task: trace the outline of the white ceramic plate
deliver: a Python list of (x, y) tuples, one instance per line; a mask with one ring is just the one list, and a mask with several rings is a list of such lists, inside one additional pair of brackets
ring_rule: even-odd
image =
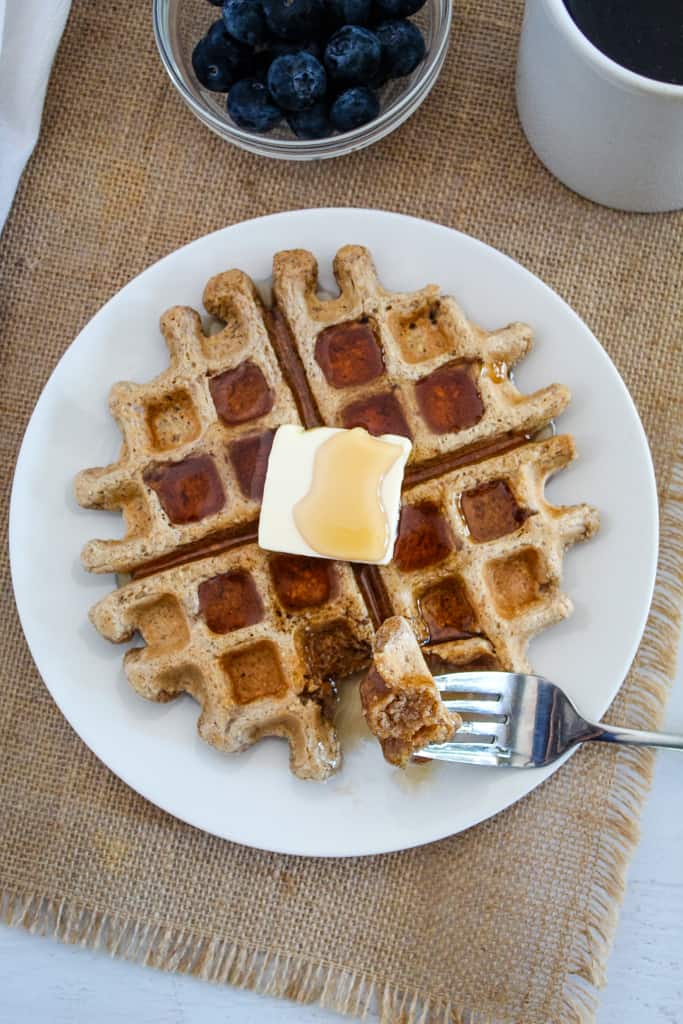
[(633, 402), (611, 361), (585, 325), (555, 293), (513, 261), (478, 241), (435, 224), (384, 212), (343, 209), (291, 212), (239, 224), (200, 239), (165, 258), (132, 281), (98, 313), (69, 348), (47, 383), (29, 424), (18, 461), (11, 505), (10, 544), (15, 595), (25, 634), (40, 673), (59, 707), (82, 739), (106, 765), (139, 793), (174, 815), (211, 833), (255, 847), (307, 855), (336, 856), (372, 854), (423, 844), (467, 828), (510, 805), (548, 777), (548, 770), (522, 771), (446, 766), (413, 766), (406, 775), (385, 764), (375, 743), (350, 726), (343, 771), (325, 784), (305, 783), (289, 775), (287, 744), (276, 739), (263, 741), (242, 755), (222, 755), (200, 741), (195, 731), (197, 707), (189, 697), (164, 705), (146, 702), (130, 689), (122, 670), (123, 649), (105, 642), (87, 621), (88, 608), (114, 586), (113, 577), (89, 575), (80, 568), (79, 551), (89, 537), (121, 536), (120, 517), (77, 507), (71, 483), (80, 468), (108, 463), (118, 452), (119, 434), (106, 409), (110, 384), (119, 379), (146, 380), (166, 367), (166, 350), (157, 327), (161, 311), (178, 302), (199, 308), (206, 279), (224, 269), (239, 266), (259, 282), (269, 278), (272, 254), (279, 248), (304, 247), (317, 253), (325, 287), (333, 289), (330, 266), (337, 247), (358, 242), (372, 249), (384, 285), (395, 290), (415, 289), (433, 280), (455, 295), (473, 319), (492, 329), (520, 319), (533, 325), (537, 345), (515, 375), (523, 392), (557, 380), (570, 386), (574, 399), (558, 427), (575, 435), (581, 460), (550, 482), (549, 497), (556, 502), (588, 501), (600, 508), (603, 526), (596, 539), (568, 551), (563, 585), (575, 604), (574, 616), (535, 639), (530, 655), (537, 670), (564, 686), (588, 716), (600, 717), (615, 694), (637, 650), (651, 598), (657, 555), (657, 508), (654, 478), (647, 442)]

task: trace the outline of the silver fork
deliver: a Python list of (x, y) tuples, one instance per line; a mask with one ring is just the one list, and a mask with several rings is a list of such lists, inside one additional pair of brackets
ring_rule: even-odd
[(558, 686), (539, 676), (508, 672), (469, 672), (434, 676), (447, 708), (464, 716), (463, 724), (449, 743), (427, 745), (417, 756), (438, 760), (470, 764), (520, 768), (540, 767), (553, 763), (572, 747), (589, 740), (683, 750), (683, 736), (679, 735), (641, 731), (590, 722), (581, 716), (570, 699)]

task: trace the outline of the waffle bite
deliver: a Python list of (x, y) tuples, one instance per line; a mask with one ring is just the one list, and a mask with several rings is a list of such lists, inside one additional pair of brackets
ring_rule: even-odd
[(396, 616), (385, 620), (375, 635), (373, 650), (373, 665), (360, 683), (360, 693), (364, 716), (371, 731), (379, 740), (385, 759), (396, 766), (405, 767), (411, 757), (428, 744), (448, 742), (462, 723), (460, 716), (445, 707), (416, 637), (406, 619)]
[[(337, 682), (368, 667), (376, 629), (380, 651), (395, 627), (382, 622), (403, 615), (415, 634), (411, 642), (402, 624), (396, 651), (410, 648), (413, 667), (423, 663), (415, 639), (431, 664), (527, 669), (527, 642), (537, 631), (567, 615), (572, 605), (560, 590), (563, 550), (597, 529), (597, 513), (585, 505), (558, 509), (545, 501), (545, 478), (575, 457), (572, 438), (529, 439), (565, 407), (570, 394), (557, 383), (524, 397), (509, 380), (509, 369), (531, 348), (530, 328), (517, 323), (490, 334), (467, 320), (455, 302), (431, 286), (412, 294), (388, 292), (378, 282), (368, 251), (347, 245), (334, 260), (340, 297), (326, 300), (317, 295), (317, 267), (312, 254), (298, 250), (275, 254), (273, 277), (274, 308), (265, 309), (251, 280), (237, 270), (219, 274), (208, 283), (203, 299), (208, 312), (225, 323), (217, 333), (206, 333), (196, 311), (176, 306), (160, 322), (170, 352), (170, 368), (149, 383), (115, 385), (109, 403), (124, 436), (120, 457), (112, 466), (82, 471), (75, 484), (78, 501), (87, 508), (122, 509), (127, 529), (123, 540), (91, 541), (83, 551), (84, 566), (92, 572), (125, 571), (133, 578), (94, 607), (90, 618), (103, 636), (120, 643), (138, 632), (146, 645), (125, 654), (126, 674), (138, 694), (163, 702), (187, 691), (202, 705), (198, 731), (221, 750), (237, 751), (266, 735), (285, 736), (290, 741), (292, 770), (302, 778), (323, 779), (338, 766), (340, 755), (332, 717)], [(283, 424), (363, 426), (373, 434), (398, 433), (413, 440), (393, 561), (380, 568), (264, 552), (255, 543), (267, 460), (275, 428)], [(416, 670), (423, 698), (411, 701), (406, 736), (421, 737), (420, 728), (445, 729), (426, 676)], [(412, 741), (396, 749), (394, 760), (403, 762)], [(412, 714), (421, 707), (426, 717), (421, 727)], [(398, 724), (400, 700), (394, 707), (392, 728)]]

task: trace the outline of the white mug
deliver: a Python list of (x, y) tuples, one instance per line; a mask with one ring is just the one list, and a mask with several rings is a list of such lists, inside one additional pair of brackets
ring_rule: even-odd
[(528, 141), (543, 164), (565, 185), (587, 198), (610, 207), (628, 211), (655, 212), (683, 208), (683, 86), (650, 79), (622, 67), (595, 47), (576, 25), (562, 0), (527, 0), (518, 56), (516, 91), (519, 116)]

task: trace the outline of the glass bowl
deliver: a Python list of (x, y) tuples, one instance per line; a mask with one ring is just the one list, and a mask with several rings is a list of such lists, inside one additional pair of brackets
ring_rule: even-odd
[(194, 46), (213, 21), (220, 17), (220, 9), (204, 0), (153, 0), (153, 15), (155, 36), (163, 64), (180, 95), (193, 112), (207, 127), (226, 140), (259, 155), (291, 160), (308, 160), (340, 156), (365, 147), (389, 134), (415, 112), (431, 90), (441, 70), (448, 46), (453, 0), (429, 0), (412, 19), (423, 32), (427, 48), (426, 57), (411, 75), (387, 83), (380, 91), (381, 111), (375, 120), (352, 131), (317, 140), (298, 140), (286, 125), (266, 134), (249, 132), (236, 126), (226, 111), (226, 94), (210, 92), (199, 84), (192, 69), (191, 56)]

